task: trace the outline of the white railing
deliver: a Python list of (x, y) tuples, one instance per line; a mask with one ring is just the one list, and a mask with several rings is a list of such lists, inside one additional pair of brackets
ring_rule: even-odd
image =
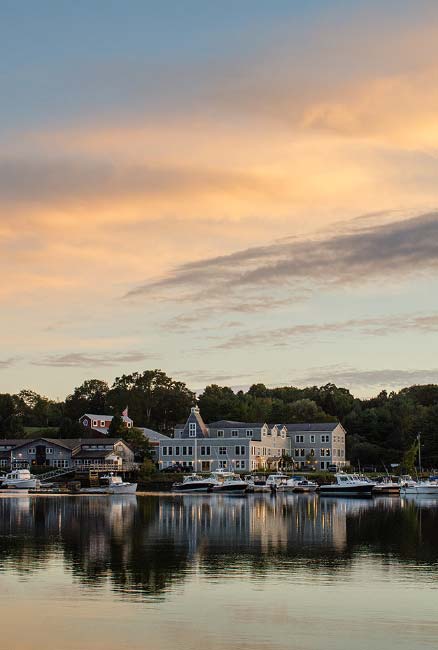
[(77, 471), (84, 471), (86, 472), (90, 470), (97, 471), (133, 471), (138, 469), (138, 463), (124, 463), (120, 465), (116, 463), (108, 463), (104, 464), (100, 463), (88, 464), (77, 464), (72, 468)]

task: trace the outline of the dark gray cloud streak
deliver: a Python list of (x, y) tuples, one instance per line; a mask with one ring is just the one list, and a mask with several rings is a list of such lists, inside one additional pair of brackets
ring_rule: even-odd
[(427, 333), (438, 332), (438, 314), (401, 314), (386, 317), (351, 319), (343, 321), (312, 324), (301, 324), (256, 332), (241, 332), (217, 344), (214, 348), (226, 350), (258, 345), (270, 345), (276, 347), (290, 344), (291, 339), (299, 342), (309, 337), (313, 338), (324, 335), (351, 332), (367, 336), (384, 336), (411, 331)]
[(166, 278), (134, 288), (128, 293), (128, 297), (175, 294), (190, 291), (193, 298), (208, 293), (218, 295), (245, 291), (291, 287), (295, 290), (299, 284), (300, 289), (308, 283), (320, 286), (352, 285), (387, 277), (403, 277), (414, 272), (436, 270), (438, 266), (438, 212), (432, 212), (411, 218), (363, 228), (357, 231), (337, 234), (330, 237), (310, 239), (302, 241), (288, 240), (242, 250), (229, 255), (219, 256), (185, 264), (175, 268)]
[(398, 388), (415, 384), (438, 383), (438, 369), (394, 369), (364, 370), (353, 368), (337, 369), (330, 367), (328, 368), (313, 369), (307, 375), (297, 378), (292, 379), (292, 383), (296, 385), (322, 385), (328, 382), (349, 387), (377, 387)]
[(113, 366), (123, 363), (134, 363), (157, 358), (152, 354), (148, 354), (138, 351), (113, 354), (97, 354), (73, 353), (54, 355), (49, 355), (42, 359), (33, 361), (31, 365), (51, 367), (74, 367), (95, 368)]

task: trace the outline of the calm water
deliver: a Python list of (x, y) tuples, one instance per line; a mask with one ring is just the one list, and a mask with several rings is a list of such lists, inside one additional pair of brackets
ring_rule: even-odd
[(265, 650), (421, 649), (438, 647), (438, 501), (389, 499), (367, 500), (335, 500), (304, 495), (200, 496), (140, 496), (126, 497), (8, 497), (0, 498), (0, 650), (139, 650), (222, 650), (226, 648)]

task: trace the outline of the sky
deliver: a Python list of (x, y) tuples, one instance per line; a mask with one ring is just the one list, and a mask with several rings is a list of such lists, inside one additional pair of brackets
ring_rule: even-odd
[(270, 386), (336, 383), (364, 396), (417, 383), (438, 382), (438, 7), (436, 2), (397, 0), (360, 2), (335, 0), (209, 2), (40, 0), (37, 4), (4, 0), (0, 4), (0, 392), (14, 392), (26, 387), (60, 399), (87, 378), (111, 380), (124, 373), (159, 367), (197, 391), (212, 382), (241, 388), (260, 381)]

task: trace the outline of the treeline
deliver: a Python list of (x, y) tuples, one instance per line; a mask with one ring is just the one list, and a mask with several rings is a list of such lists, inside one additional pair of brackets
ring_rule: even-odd
[[(262, 384), (255, 384), (246, 391), (234, 392), (231, 388), (214, 385), (207, 386), (197, 401), (206, 422), (222, 419), (257, 422), (283, 423), (340, 421), (347, 431), (347, 456), (354, 463), (378, 465), (399, 462), (421, 431), (423, 463), (438, 468), (438, 385), (417, 385), (394, 392), (383, 391), (371, 399), (358, 399), (347, 389), (330, 384), (303, 388), (290, 387), (268, 388)], [(58, 437), (74, 437), (85, 434), (77, 420), (83, 413), (118, 414), (127, 406), (135, 425), (149, 427), (170, 435), (176, 423), (185, 421), (190, 408), (196, 402), (196, 395), (182, 382), (173, 380), (160, 370), (150, 370), (140, 373), (136, 372), (116, 378), (112, 385), (100, 380), (87, 380), (61, 402), (51, 400), (30, 390), (24, 390), (16, 394), (0, 394), (0, 437), (17, 437), (28, 427), (55, 427)]]

